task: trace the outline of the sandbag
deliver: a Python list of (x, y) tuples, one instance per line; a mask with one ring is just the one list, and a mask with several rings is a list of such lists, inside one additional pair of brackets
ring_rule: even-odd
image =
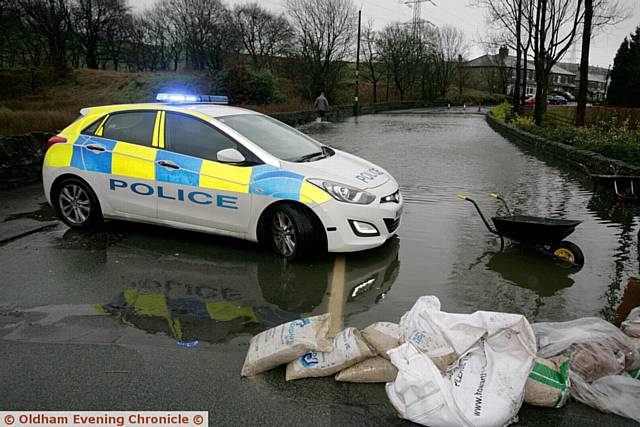
[(333, 342), (327, 336), (330, 323), (330, 313), (321, 315), (297, 320), (283, 324), (262, 332), (251, 339), (249, 347), (241, 373), (242, 376), (253, 376), (291, 361), (311, 351), (331, 351)]
[(360, 333), (356, 328), (351, 327), (345, 329), (336, 336), (333, 340), (333, 345), (330, 351), (322, 352), (311, 352), (297, 358), (288, 364), (286, 370), (286, 381), (309, 377), (320, 377), (332, 375), (357, 363), (376, 355), (375, 351), (363, 338)]
[(634, 347), (629, 338), (613, 325), (605, 320), (594, 317), (587, 317), (565, 322), (556, 322), (536, 323), (531, 326), (535, 333), (538, 346), (538, 356), (548, 358), (561, 354), (574, 344), (583, 343), (598, 343), (608, 346), (615, 355), (623, 354), (625, 370), (640, 368), (640, 354)]
[(400, 323), (404, 336), (410, 336), (417, 330), (442, 337), (460, 356), (444, 375), (430, 358), (409, 342), (389, 351), (390, 360), (398, 370), (397, 380), (386, 384), (387, 395), (400, 416), (417, 423), (434, 427), (443, 426), (495, 426), (506, 425), (514, 421), (523, 401), (525, 383), (532, 369), (536, 350), (534, 334), (527, 320), (522, 315), (481, 311), (470, 314), (456, 314), (439, 311), (439, 301), (434, 297), (421, 297), (410, 311), (403, 316)]
[(389, 358), (387, 351), (400, 345), (401, 333), (400, 327), (398, 324), (390, 322), (377, 322), (362, 330), (362, 335), (365, 339), (376, 351), (379, 355), (389, 360)]
[(582, 379), (580, 375), (571, 373), (572, 388), (571, 389), (571, 396), (580, 402), (603, 412), (611, 413), (630, 418), (640, 423), (640, 406), (638, 403), (638, 396), (640, 396), (640, 381), (625, 375), (620, 375), (606, 376), (598, 379), (592, 383), (588, 383)]
[(626, 335), (631, 337), (640, 338), (640, 307), (636, 307), (630, 312), (625, 321), (622, 322), (620, 328)]
[(388, 360), (380, 356), (377, 356), (358, 363), (338, 373), (335, 377), (336, 381), (360, 383), (378, 383), (394, 381), (398, 372), (394, 365)]
[(605, 343), (597, 342), (591, 342), (589, 343), (579, 343), (573, 344), (564, 352), (570, 356), (570, 367), (572, 371), (580, 375), (586, 381), (590, 383), (604, 376), (616, 375), (622, 373), (625, 369), (625, 355), (616, 348), (611, 347)]
[(545, 407), (558, 408), (563, 407), (570, 395), (569, 360), (565, 357), (546, 359), (536, 356), (534, 366), (526, 381), (525, 386), (524, 402), (531, 405)]
[(427, 355), (435, 364), (442, 373), (446, 372), (449, 366), (458, 359), (459, 355), (444, 339), (438, 335), (431, 334), (421, 331), (414, 331), (407, 339), (407, 341), (414, 345), (419, 350)]

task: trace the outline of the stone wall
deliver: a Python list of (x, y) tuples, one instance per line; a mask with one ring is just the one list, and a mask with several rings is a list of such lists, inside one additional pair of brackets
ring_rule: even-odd
[(611, 164), (622, 175), (640, 175), (640, 167), (632, 165), (622, 161), (606, 157), (600, 154), (585, 150), (569, 145), (546, 139), (516, 128), (494, 118), (491, 114), (487, 114), (486, 119), (489, 125), (497, 132), (514, 143), (521, 144), (530, 148), (535, 151), (539, 151), (574, 165), (581, 163), (587, 166), (592, 173), (603, 173), (607, 174), (611, 173)]
[(47, 141), (54, 133), (50, 133), (39, 132), (37, 133), (7, 137), (0, 137), (0, 189), (4, 189), (39, 180), (41, 176), (41, 170), (45, 146)]
[[(51, 132), (38, 132), (30, 134), (16, 136), (0, 137), (0, 189), (5, 189), (36, 181), (40, 179), (45, 146), (47, 141), (55, 133)], [(296, 126), (316, 120), (318, 116), (315, 111), (302, 111), (298, 112), (272, 113), (273, 117), (292, 126)], [(360, 114), (370, 114), (380, 111), (412, 108), (424, 106), (424, 103), (410, 102), (390, 103), (371, 105), (365, 105), (360, 108)], [(325, 120), (332, 121), (338, 121), (353, 115), (353, 105), (335, 106), (326, 115)]]

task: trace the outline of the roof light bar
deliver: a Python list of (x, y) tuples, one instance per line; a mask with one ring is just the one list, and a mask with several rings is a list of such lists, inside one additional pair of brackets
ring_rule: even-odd
[(225, 105), (229, 103), (227, 96), (213, 95), (197, 95), (191, 94), (169, 93), (158, 93), (156, 97), (156, 101), (162, 102), (173, 103), (206, 103), (225, 104)]

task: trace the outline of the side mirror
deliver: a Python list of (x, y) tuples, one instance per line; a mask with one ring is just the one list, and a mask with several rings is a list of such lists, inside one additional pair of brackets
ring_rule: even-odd
[(241, 163), (245, 161), (245, 157), (237, 150), (232, 148), (221, 150), (217, 152), (217, 161), (224, 163)]

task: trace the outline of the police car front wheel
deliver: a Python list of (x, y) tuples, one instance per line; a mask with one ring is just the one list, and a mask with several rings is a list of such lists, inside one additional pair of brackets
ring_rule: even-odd
[(284, 257), (290, 260), (302, 258), (309, 255), (310, 251), (315, 245), (317, 239), (312, 220), (302, 211), (286, 204), (275, 209), (271, 216), (270, 233), (272, 246), (275, 252)]
[(83, 181), (76, 179), (70, 178), (61, 182), (54, 197), (55, 202), (55, 206), (62, 220), (69, 226), (75, 228), (87, 228), (96, 224), (102, 219), (101, 210), (96, 197), (92, 190)]

